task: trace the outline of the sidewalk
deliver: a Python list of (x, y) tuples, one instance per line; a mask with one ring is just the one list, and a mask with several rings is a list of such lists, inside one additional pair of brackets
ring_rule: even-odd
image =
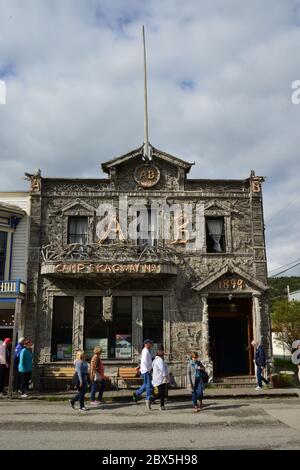
[[(261, 391), (256, 391), (255, 388), (246, 388), (219, 388), (209, 388), (205, 390), (204, 397), (210, 399), (241, 399), (272, 398), (285, 398), (300, 397), (300, 388), (264, 389)], [(14, 394), (12, 399), (23, 400), (23, 401), (30, 400), (65, 401), (74, 395), (75, 391), (48, 392), (43, 393), (33, 392), (28, 394), (28, 398), (22, 399), (19, 394)], [(118, 390), (113, 390), (105, 391), (103, 399), (108, 402), (127, 401), (131, 401), (134, 389), (122, 389)], [(191, 392), (185, 389), (170, 389), (168, 395), (169, 399), (180, 400), (191, 400)], [(4, 396), (0, 400), (8, 400), (8, 396)]]

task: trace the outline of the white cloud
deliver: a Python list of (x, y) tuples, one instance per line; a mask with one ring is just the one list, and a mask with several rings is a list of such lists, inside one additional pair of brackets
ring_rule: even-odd
[[(0, 0), (0, 78), (7, 83), (7, 105), (0, 105), (0, 157), (1, 163), (0, 190), (10, 190), (27, 187), (22, 180), (23, 173), (40, 167), (46, 176), (95, 176), (102, 162), (141, 144), (143, 139), (143, 92), (141, 24), (146, 24), (149, 79), (150, 141), (157, 147), (196, 163), (190, 176), (205, 178), (246, 178), (252, 169), (268, 178), (264, 186), (269, 266), (273, 269), (299, 257), (299, 226), (295, 220), (299, 214), (300, 198), (276, 216), (276, 212), (299, 194), (300, 107), (291, 103), (291, 83), (300, 78), (300, 0), (255, 0), (251, 2), (211, 0), (171, 0), (154, 0), (146, 2), (135, 0), (43, 0)], [(182, 82), (193, 83), (192, 87), (181, 87)]]

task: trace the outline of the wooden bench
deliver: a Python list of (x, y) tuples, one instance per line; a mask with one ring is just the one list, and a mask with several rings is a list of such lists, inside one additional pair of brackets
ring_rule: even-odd
[[(66, 366), (52, 365), (43, 365), (40, 370), (40, 389), (41, 393), (45, 388), (44, 386), (45, 382), (53, 382), (57, 384), (64, 383), (66, 390), (75, 389), (72, 383), (72, 379), (74, 375), (75, 371), (74, 367), (70, 366), (70, 367)], [(105, 377), (106, 381), (105, 390), (111, 390), (111, 382), (112, 382), (110, 377), (107, 376)]]
[(40, 373), (40, 391), (42, 392), (44, 389), (44, 382), (50, 382), (54, 381), (58, 383), (63, 382), (70, 386), (69, 388), (72, 388), (72, 378), (74, 374), (74, 367), (60, 366), (55, 365), (51, 366), (47, 365), (42, 367)]
[(120, 380), (124, 381), (127, 386), (129, 381), (129, 385), (133, 386), (136, 385), (141, 385), (143, 381), (142, 377), (140, 377), (139, 372), (134, 368), (124, 367), (120, 367), (117, 372), (116, 381), (116, 385), (117, 391), (119, 388), (118, 384)]

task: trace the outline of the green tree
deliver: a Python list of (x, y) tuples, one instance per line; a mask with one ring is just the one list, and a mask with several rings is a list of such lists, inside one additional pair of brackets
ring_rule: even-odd
[(273, 302), (271, 318), (272, 322), (272, 330), (276, 335), (278, 340), (285, 343), (287, 347), (291, 350), (291, 347), (294, 340), (300, 339), (300, 301), (291, 301), (289, 303), (287, 299), (281, 299)]

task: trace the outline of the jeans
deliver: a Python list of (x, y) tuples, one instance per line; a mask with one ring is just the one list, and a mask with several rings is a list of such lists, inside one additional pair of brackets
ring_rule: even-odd
[(95, 401), (95, 396), (98, 388), (99, 388), (99, 392), (98, 399), (101, 400), (102, 398), (106, 383), (104, 379), (103, 380), (96, 382), (98, 381), (92, 381), (91, 386), (91, 401)]
[(195, 407), (198, 405), (197, 401), (200, 400), (202, 400), (203, 396), (203, 383), (201, 378), (195, 378), (195, 381), (192, 392), (192, 401)]
[(85, 394), (87, 390), (87, 383), (88, 382), (84, 381), (82, 386), (80, 389), (79, 385), (77, 388), (78, 392), (75, 396), (71, 401), (73, 404), (77, 401), (79, 401), (80, 407), (80, 409), (84, 408), (84, 402)]
[(257, 379), (258, 385), (258, 386), (262, 388), (262, 382), (266, 383), (264, 384), (269, 384), (269, 380), (265, 379), (262, 375), (263, 370), (262, 366), (256, 366)]
[(23, 395), (24, 394), (29, 390), (29, 384), (31, 377), (31, 372), (20, 372), (20, 383), (21, 381), (20, 389)]
[(140, 396), (146, 389), (146, 400), (151, 400), (152, 394), (153, 389), (151, 379), (151, 373), (149, 372), (145, 372), (147, 373), (141, 374), (143, 378), (144, 381), (141, 387), (135, 392), (136, 396)]

